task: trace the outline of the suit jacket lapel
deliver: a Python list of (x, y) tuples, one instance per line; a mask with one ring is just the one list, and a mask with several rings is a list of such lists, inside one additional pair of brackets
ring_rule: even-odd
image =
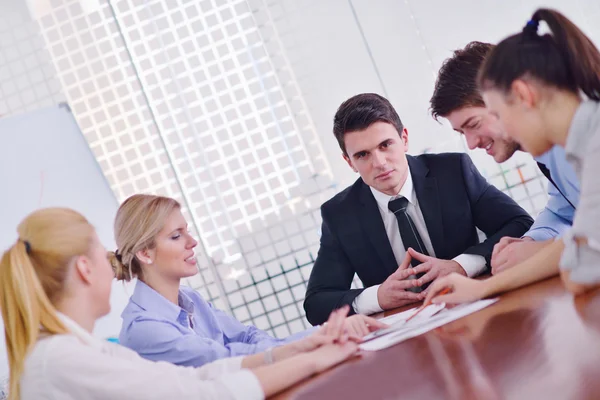
[(414, 187), (418, 202), (426, 224), (428, 233), (437, 258), (444, 258), (446, 253), (443, 229), (442, 211), (436, 178), (428, 176), (429, 170), (423, 161), (417, 158), (407, 155)]
[(390, 274), (396, 271), (398, 266), (388, 238), (385, 229), (377, 203), (370, 190), (368, 185), (363, 182), (360, 194), (360, 200), (363, 206), (360, 215), (361, 223), (366, 234), (369, 238), (382, 262), (384, 267)]

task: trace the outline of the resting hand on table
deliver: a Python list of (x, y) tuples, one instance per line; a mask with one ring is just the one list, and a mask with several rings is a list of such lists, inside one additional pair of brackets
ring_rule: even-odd
[(371, 332), (384, 328), (388, 328), (388, 325), (373, 318), (363, 315), (357, 314), (346, 318), (344, 324), (344, 328), (347, 333), (351, 336), (362, 338)]
[(410, 267), (411, 257), (407, 251), (405, 258), (402, 263), (395, 272), (388, 277), (379, 287), (377, 291), (377, 299), (381, 309), (386, 310), (398, 307), (423, 300), (424, 294), (407, 291), (407, 289), (413, 288), (418, 286), (416, 279), (406, 279), (415, 274), (415, 269)]
[(528, 259), (552, 242), (552, 240), (542, 241), (535, 241), (528, 237), (519, 238), (503, 237), (494, 247), (491, 260), (492, 274), (496, 274), (514, 266)]
[(325, 370), (345, 360), (357, 352), (358, 348), (358, 344), (364, 336), (373, 331), (383, 328), (387, 328), (388, 325), (368, 316), (360, 315), (354, 315), (346, 317), (349, 310), (349, 306), (344, 306), (343, 308), (333, 311), (326, 324), (319, 329), (320, 330), (306, 339), (315, 341), (312, 343), (320, 343), (317, 348), (307, 354), (307, 356), (314, 360), (317, 373)]
[(387, 327), (387, 325), (373, 318), (362, 315), (355, 315), (347, 317), (349, 310), (349, 306), (345, 306), (332, 312), (327, 322), (318, 331), (307, 337), (294, 343), (296, 352), (304, 352), (311, 351), (325, 345), (336, 343), (344, 344), (346, 341), (360, 342), (363, 337), (369, 333), (378, 329)]
[(312, 362), (315, 369), (315, 373), (319, 373), (332, 367), (351, 357), (353, 355), (357, 353), (358, 349), (358, 344), (352, 341), (348, 341), (344, 343), (330, 344), (319, 347), (319, 348), (308, 353), (306, 355)]
[(355, 354), (358, 349), (358, 344), (366, 334), (381, 327), (386, 327), (388, 326), (370, 317), (362, 315), (354, 315), (348, 318), (349, 306), (345, 306), (332, 312), (327, 322), (317, 332), (297, 343), (304, 344), (305, 357), (307, 357), (314, 366), (316, 373), (319, 373), (345, 360)]
[(356, 354), (358, 350), (358, 339), (345, 332), (344, 323), (350, 307), (346, 306), (331, 313), (326, 325), (310, 336), (298, 341), (270, 349), (265, 352), (247, 356), (242, 359), (242, 368), (251, 370), (257, 379), (260, 385), (265, 397), (269, 397), (314, 374), (320, 373), (342, 362)]
[[(453, 273), (449, 275), (438, 279), (428, 288), (425, 303), (430, 301), (435, 304), (440, 303), (454, 304), (474, 301), (479, 300), (487, 296), (487, 287), (485, 281), (472, 279), (456, 273)], [(438, 295), (438, 293), (447, 288), (451, 291), (448, 294)]]

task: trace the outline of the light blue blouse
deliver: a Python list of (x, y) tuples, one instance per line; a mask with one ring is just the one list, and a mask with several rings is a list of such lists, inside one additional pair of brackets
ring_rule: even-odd
[(119, 338), (121, 344), (139, 353), (142, 357), (155, 361), (166, 361), (179, 365), (197, 367), (221, 358), (258, 353), (272, 347), (297, 340), (314, 332), (315, 327), (283, 339), (276, 339), (256, 327), (244, 325), (228, 314), (215, 308), (201, 297), (199, 293), (190, 288), (182, 286), (179, 292), (179, 305), (175, 305), (143, 282), (138, 281), (128, 304), (122, 314), (123, 324)]

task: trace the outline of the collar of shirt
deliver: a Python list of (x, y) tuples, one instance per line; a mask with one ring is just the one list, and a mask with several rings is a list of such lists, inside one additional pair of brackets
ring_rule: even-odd
[(66, 328), (84, 344), (98, 349), (102, 349), (105, 343), (97, 338), (94, 337), (77, 323), (62, 313), (58, 312), (57, 314), (59, 318)]
[(404, 184), (397, 195), (393, 196), (383, 193), (377, 190), (372, 187), (370, 189), (379, 207), (382, 212), (390, 212), (388, 206), (389, 201), (393, 199), (397, 198), (401, 196), (406, 198), (411, 204), (416, 205), (416, 197), (414, 191), (413, 183), (411, 174), (410, 169), (407, 168), (407, 176), (406, 180)]
[(539, 156), (535, 157), (533, 157), (535, 161), (543, 164), (550, 170), (551, 167), (553, 162), (555, 162), (556, 158), (557, 158), (555, 153), (556, 153), (560, 150), (560, 146), (555, 144), (552, 148), (545, 153)]
[(179, 305), (175, 305), (149, 286), (140, 280), (138, 280), (134, 291), (130, 300), (146, 311), (150, 310), (169, 321), (183, 323), (182, 321), (187, 321), (187, 315), (194, 314), (194, 302), (188, 295), (179, 289), (178, 300)]

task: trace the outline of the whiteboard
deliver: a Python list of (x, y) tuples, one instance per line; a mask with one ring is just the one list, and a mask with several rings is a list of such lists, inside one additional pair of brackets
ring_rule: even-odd
[[(68, 106), (63, 104), (12, 117), (0, 118), (0, 186), (3, 190), (0, 211), (0, 249), (2, 253), (17, 240), (16, 227), (24, 217), (36, 209), (53, 206), (69, 207), (83, 214), (96, 228), (100, 239), (107, 249), (114, 250), (113, 222), (118, 207), (118, 203), (76, 122)], [(111, 297), (111, 313), (96, 323), (94, 334), (102, 338), (118, 336), (121, 324), (120, 314), (127, 302), (132, 289), (129, 284), (127, 288), (121, 283), (114, 280)], [(8, 373), (3, 328), (0, 318), (2, 333), (0, 340), (0, 380)]]

